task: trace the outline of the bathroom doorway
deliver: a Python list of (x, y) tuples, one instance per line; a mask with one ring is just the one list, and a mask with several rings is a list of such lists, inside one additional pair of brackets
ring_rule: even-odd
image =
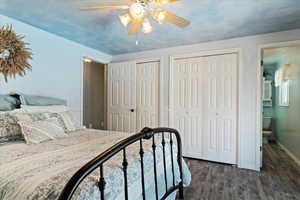
[[(299, 43), (283, 45), (283, 44), (271, 46), (266, 48), (262, 48), (261, 57), (262, 93), (261, 97), (262, 105), (262, 124), (261, 128), (262, 140), (262, 146), (261, 150), (265, 149), (266, 146), (274, 144), (278, 145), (284, 150), (298, 163), (300, 163), (300, 127), (299, 123), (300, 115), (300, 69), (300, 41)], [(263, 158), (262, 160), (262, 167), (263, 165)]]

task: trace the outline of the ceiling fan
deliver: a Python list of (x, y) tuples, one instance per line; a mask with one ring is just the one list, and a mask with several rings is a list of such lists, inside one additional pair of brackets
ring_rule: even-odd
[(146, 34), (152, 32), (153, 28), (150, 22), (151, 19), (153, 19), (162, 25), (165, 21), (171, 23), (179, 27), (183, 28), (189, 25), (191, 22), (164, 9), (160, 8), (160, 6), (166, 4), (176, 2), (181, 0), (132, 0), (132, 5), (110, 6), (97, 7), (83, 8), (79, 10), (85, 11), (108, 10), (127, 10), (127, 12), (119, 16), (121, 23), (126, 27), (131, 23), (128, 34), (133, 35), (137, 34), (140, 28), (142, 32)]

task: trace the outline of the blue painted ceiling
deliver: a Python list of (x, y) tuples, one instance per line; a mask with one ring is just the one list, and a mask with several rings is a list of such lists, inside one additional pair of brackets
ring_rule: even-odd
[[(125, 53), (191, 44), (215, 40), (227, 39), (237, 37), (281, 31), (300, 28), (300, 0), (185, 0), (164, 6), (168, 10), (173, 12), (192, 21), (189, 27), (182, 29), (170, 24), (159, 25), (155, 23), (153, 32), (147, 35), (141, 34), (137, 36), (127, 36), (127, 30), (119, 23), (118, 15), (126, 11), (107, 11), (85, 12), (78, 11), (82, 7), (112, 5), (128, 5), (131, 0), (25, 0), (0, 0), (0, 14), (8, 16), (55, 34), (59, 35), (68, 39), (113, 55)], [(134, 45), (137, 37), (139, 41), (139, 46)]]

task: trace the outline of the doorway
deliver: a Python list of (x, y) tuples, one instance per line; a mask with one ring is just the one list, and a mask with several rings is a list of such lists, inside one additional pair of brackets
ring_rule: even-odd
[(299, 135), (300, 129), (299, 123), (300, 103), (300, 42), (290, 42), (286, 43), (282, 43), (270, 45), (260, 48), (261, 58), (261, 100), (260, 98), (261, 106), (261, 120), (260, 135), (262, 148), (261, 157), (261, 167), (263, 167), (266, 161), (263, 158), (263, 150), (272, 145), (278, 145), (287, 152), (287, 155), (291, 156), (296, 162), (300, 163), (300, 139)]
[(83, 125), (88, 128), (98, 129), (103, 130), (107, 130), (106, 121), (106, 80), (106, 68), (105, 64), (100, 63), (88, 58), (84, 58), (83, 61)]

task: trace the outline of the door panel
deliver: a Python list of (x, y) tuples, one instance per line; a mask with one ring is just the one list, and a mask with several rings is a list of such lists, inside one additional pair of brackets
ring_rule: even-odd
[(137, 85), (137, 107), (136, 130), (137, 132), (141, 131), (144, 127), (151, 127), (153, 128), (158, 127), (159, 123), (159, 95), (159, 70), (160, 62), (149, 62), (137, 64), (137, 77), (136, 81)]
[(136, 113), (131, 111), (131, 109), (136, 109), (136, 62), (124, 62), (122, 63), (113, 63), (108, 65), (108, 130), (120, 131), (127, 132), (135, 132), (136, 126)]
[(202, 133), (202, 107), (201, 103), (202, 77), (201, 68), (202, 64), (202, 58), (190, 60), (192, 59), (176, 60), (173, 71), (174, 79), (174, 128), (178, 129), (183, 136), (182, 138), (183, 142), (183, 152), (184, 156), (191, 157), (201, 157), (202, 153), (201, 141)]

